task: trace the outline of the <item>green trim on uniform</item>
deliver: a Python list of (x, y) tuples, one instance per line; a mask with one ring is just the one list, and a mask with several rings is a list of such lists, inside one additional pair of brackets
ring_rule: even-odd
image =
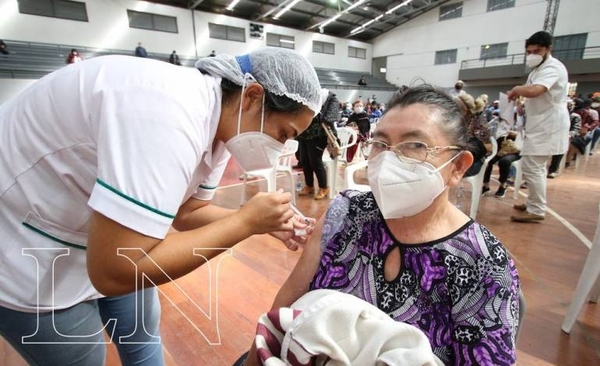
[(123, 198), (137, 205), (150, 211), (165, 217), (173, 219), (177, 216), (166, 213), (140, 202), (135, 199), (124, 194), (120, 192), (98, 178), (96, 180), (97, 183)]
[(213, 190), (217, 189), (217, 186), (209, 186), (201, 184), (197, 187), (208, 190)]
[(23, 222), (22, 225), (31, 230), (54, 241), (64, 245), (70, 247), (77, 249), (85, 250), (88, 249), (84, 246), (68, 242), (65, 241), (57, 238), (39, 229), (27, 223)]

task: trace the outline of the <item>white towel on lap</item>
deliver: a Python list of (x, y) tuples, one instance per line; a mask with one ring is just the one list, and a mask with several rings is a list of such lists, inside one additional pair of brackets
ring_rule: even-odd
[(378, 308), (354, 296), (331, 290), (315, 290), (304, 295), (289, 308), (281, 308), (267, 313), (260, 317), (255, 341), (260, 359), (265, 366), (300, 365), (317, 365), (338, 366), (345, 365), (368, 366), (434, 366), (443, 364), (432, 352), (429, 342), (424, 333), (414, 326), (395, 321)]

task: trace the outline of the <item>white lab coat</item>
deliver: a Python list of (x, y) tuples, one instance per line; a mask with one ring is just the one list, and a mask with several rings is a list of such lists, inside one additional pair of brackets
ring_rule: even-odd
[(570, 123), (568, 111), (566, 105), (568, 82), (568, 74), (566, 68), (561, 62), (549, 55), (545, 61), (538, 67), (530, 72), (526, 85), (541, 85), (547, 88), (546, 92), (535, 98), (527, 98), (525, 104), (526, 115), (525, 138), (521, 155), (549, 156), (566, 153), (568, 146), (568, 135)]

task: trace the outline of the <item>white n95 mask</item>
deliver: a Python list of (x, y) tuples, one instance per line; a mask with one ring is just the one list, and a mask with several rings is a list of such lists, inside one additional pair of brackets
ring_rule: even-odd
[(446, 188), (444, 181), (439, 171), (455, 159), (459, 153), (438, 168), (426, 162), (418, 163), (411, 163), (400, 160), (394, 152), (384, 151), (368, 161), (368, 180), (375, 199), (382, 214), (385, 219), (399, 218), (416, 215), (426, 209)]
[(250, 74), (246, 74), (242, 88), (238, 118), (237, 135), (229, 139), (225, 144), (227, 149), (245, 172), (254, 170), (267, 169), (274, 167), (282, 153), (285, 145), (263, 132), (264, 122), (264, 101), (265, 97), (263, 93), (260, 131), (255, 131), (240, 133), (242, 109), (243, 95), (247, 82), (253, 78)]
[(531, 54), (526, 56), (526, 65), (530, 68), (534, 68), (540, 65), (543, 61), (543, 56), (535, 54)]

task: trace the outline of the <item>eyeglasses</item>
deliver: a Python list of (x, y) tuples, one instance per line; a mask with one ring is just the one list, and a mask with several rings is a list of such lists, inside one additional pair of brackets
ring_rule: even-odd
[(442, 151), (451, 150), (459, 151), (464, 149), (458, 146), (440, 146), (428, 147), (428, 145), (422, 142), (410, 141), (403, 142), (393, 146), (391, 146), (381, 141), (372, 139), (367, 141), (363, 144), (362, 151), (365, 156), (376, 155), (384, 151), (393, 151), (400, 160), (410, 163), (420, 163), (425, 161), (430, 153), (434, 156), (437, 156), (437, 153)]

